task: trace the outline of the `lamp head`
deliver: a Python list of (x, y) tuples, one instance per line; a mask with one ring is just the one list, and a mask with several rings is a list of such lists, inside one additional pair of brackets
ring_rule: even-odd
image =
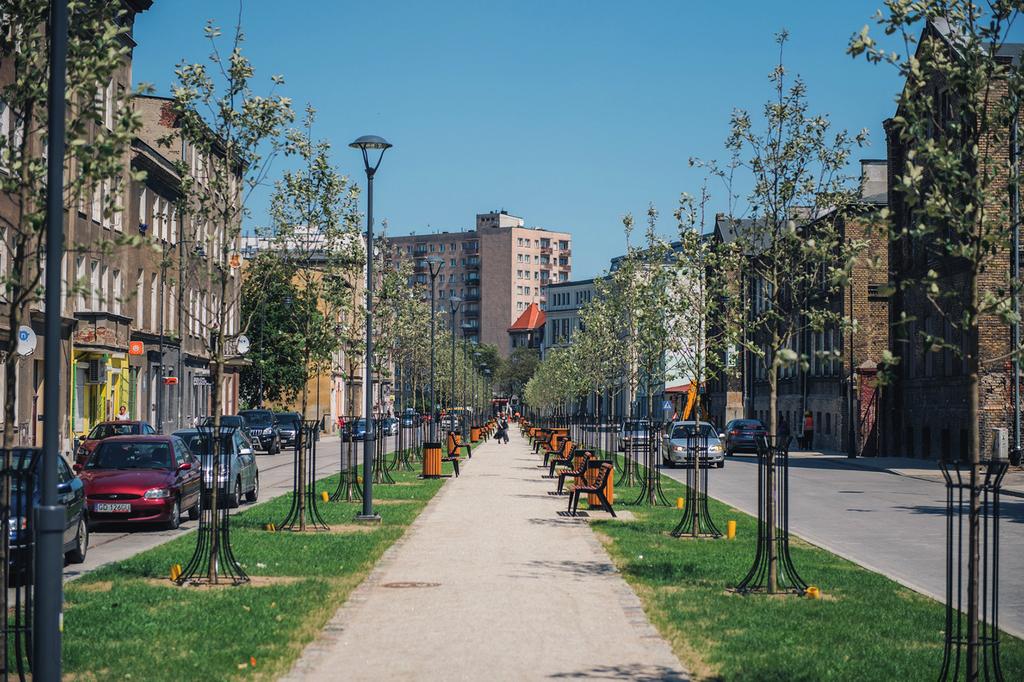
[[(375, 135), (363, 135), (348, 145), (352, 148), (360, 149), (363, 155), (365, 169), (368, 175), (372, 176), (380, 165), (384, 152), (393, 146), (383, 138)], [(380, 152), (375, 164), (371, 165), (369, 155), (370, 150), (379, 150)]]
[(462, 298), (456, 295), (452, 295), (449, 299), (449, 304), (451, 312), (454, 313), (458, 311), (460, 307), (462, 302)]
[(436, 255), (431, 255), (425, 259), (429, 269), (430, 275), (432, 279), (436, 278), (445, 260)]

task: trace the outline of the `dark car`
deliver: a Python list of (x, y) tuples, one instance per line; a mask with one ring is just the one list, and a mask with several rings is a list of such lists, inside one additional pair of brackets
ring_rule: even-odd
[(414, 427), (418, 423), (418, 419), (419, 415), (412, 413), (406, 413), (402, 415), (400, 422), (403, 428), (409, 428)]
[(180, 525), (182, 511), (186, 509), (191, 520), (199, 517), (201, 471), (199, 463), (179, 436), (121, 436), (108, 438), (99, 445), (79, 473), (85, 487), (87, 519), (90, 524), (105, 523), (161, 523), (174, 530)]
[(281, 447), (281, 439), (276, 426), (274, 414), (269, 410), (257, 409), (239, 411), (239, 416), (243, 417), (248, 425), (248, 435), (257, 449), (265, 451), (271, 455), (279, 454)]
[(80, 443), (76, 451), (75, 462), (84, 465), (89, 456), (103, 439), (113, 436), (134, 435), (151, 435), (156, 433), (155, 429), (145, 421), (131, 420), (111, 420), (98, 423), (86, 434), (79, 437)]
[(301, 429), (302, 421), (301, 416), (296, 412), (282, 412), (274, 414), (281, 445), (295, 446), (294, 445)]
[[(259, 475), (251, 441), (242, 430), (222, 428), (221, 449), (222, 459), (218, 474), (218, 488), (226, 492), (219, 498), (219, 504), (232, 508), (240, 506), (243, 496), (247, 502), (256, 502), (259, 494)], [(203, 433), (195, 428), (176, 431), (173, 435), (181, 438), (194, 456), (200, 460), (203, 473), (203, 480), (207, 489), (211, 487), (213, 479), (212, 432)]]
[(345, 441), (360, 441), (365, 440), (367, 429), (367, 421), (363, 417), (355, 420), (348, 420), (342, 430), (342, 439)]
[(736, 419), (726, 423), (724, 443), (726, 455), (731, 455), (737, 452), (744, 452), (757, 453), (756, 443), (758, 438), (767, 435), (767, 430), (759, 420), (749, 419)]
[[(11, 512), (9, 520), (10, 563), (11, 575), (19, 580), (30, 579), (30, 561), (33, 549), (32, 510), (40, 501), (40, 488), (38, 484), (39, 460), (38, 451), (31, 449), (13, 449), (11, 453), (11, 469), (14, 475), (10, 476)], [(61, 456), (57, 461), (58, 484), (57, 488), (58, 500), (65, 508), (65, 525), (63, 535), (63, 548), (66, 563), (81, 563), (85, 561), (90, 533), (86, 522), (84, 485)]]

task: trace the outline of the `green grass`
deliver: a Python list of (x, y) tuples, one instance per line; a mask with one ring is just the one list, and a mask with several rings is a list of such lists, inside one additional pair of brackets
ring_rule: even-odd
[[(604, 541), (616, 565), (641, 598), (647, 614), (683, 662), (699, 677), (732, 681), (749, 680), (936, 680), (942, 658), (944, 607), (939, 603), (830, 553), (796, 539), (791, 542), (793, 562), (805, 581), (822, 589), (823, 600), (789, 597), (742, 596), (729, 591), (749, 570), (756, 546), (756, 518), (713, 500), (709, 503), (712, 517), (724, 533), (727, 519), (737, 521), (736, 540), (678, 540), (668, 534), (678, 521), (681, 513), (673, 508), (628, 507), (636, 516), (635, 522), (595, 521), (592, 525)], [(1024, 642), (1003, 634), (1002, 662), (1006, 680), (1024, 679)], [(663, 476), (663, 486), (669, 501), (683, 495), (684, 486)], [(616, 489), (617, 506), (637, 498), (638, 488)]]
[[(368, 532), (334, 533), (272, 533), (262, 530), (264, 523), (281, 521), (290, 505), (290, 495), (252, 507), (232, 517), (232, 544), (235, 555), (249, 575), (281, 578), (268, 585), (219, 588), (213, 590), (176, 588), (166, 578), (173, 563), (186, 564), (196, 543), (192, 533), (124, 561), (108, 565), (65, 586), (64, 670), (71, 680), (176, 680), (271, 679), (286, 672), (304, 648), (371, 569), (384, 551), (401, 536), (442, 484), (439, 480), (417, 480), (415, 472), (392, 472), (398, 485), (374, 485), (375, 499), (386, 502), (376, 507), (384, 522)], [(351, 524), (361, 505), (354, 503), (326, 503), (319, 506), (327, 524)], [(318, 483), (317, 490), (333, 491), (338, 481), (334, 476)]]

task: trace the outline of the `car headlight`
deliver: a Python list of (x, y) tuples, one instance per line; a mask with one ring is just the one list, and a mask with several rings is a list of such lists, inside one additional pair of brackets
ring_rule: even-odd
[(685, 451), (685, 447), (683, 446), (677, 445), (673, 445), (672, 447), (672, 451), (675, 452), (681, 452)]
[(27, 529), (27, 517), (10, 517), (8, 520), (9, 529), (11, 533)]
[(171, 491), (167, 488), (153, 488), (146, 491), (143, 497), (146, 499), (165, 499), (171, 497)]
[(721, 444), (712, 444), (709, 448), (710, 453), (711, 452), (721, 452), (722, 448)]
[(267, 428), (263, 430), (263, 434), (266, 435), (272, 435), (273, 431), (272, 428)]

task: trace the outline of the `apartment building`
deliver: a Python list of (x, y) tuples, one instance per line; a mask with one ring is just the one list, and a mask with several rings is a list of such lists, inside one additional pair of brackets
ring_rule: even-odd
[(581, 312), (584, 306), (593, 300), (596, 295), (595, 279), (587, 279), (548, 284), (543, 293), (545, 301), (542, 308), (546, 316), (544, 335), (541, 350), (544, 357), (551, 348), (566, 346), (570, 344), (575, 333), (581, 328)]
[(412, 260), (415, 268), (410, 284), (431, 285), (427, 258), (434, 255), (443, 261), (435, 283), (438, 297), (460, 296), (463, 300), (460, 323), (464, 335), (473, 341), (496, 345), (505, 357), (511, 352), (512, 342), (507, 330), (531, 303), (543, 304), (543, 290), (549, 283), (569, 281), (571, 273), (571, 234), (534, 227), (526, 227), (523, 219), (502, 210), (477, 215), (475, 230), (447, 231), (388, 238), (393, 260), (404, 258)]

